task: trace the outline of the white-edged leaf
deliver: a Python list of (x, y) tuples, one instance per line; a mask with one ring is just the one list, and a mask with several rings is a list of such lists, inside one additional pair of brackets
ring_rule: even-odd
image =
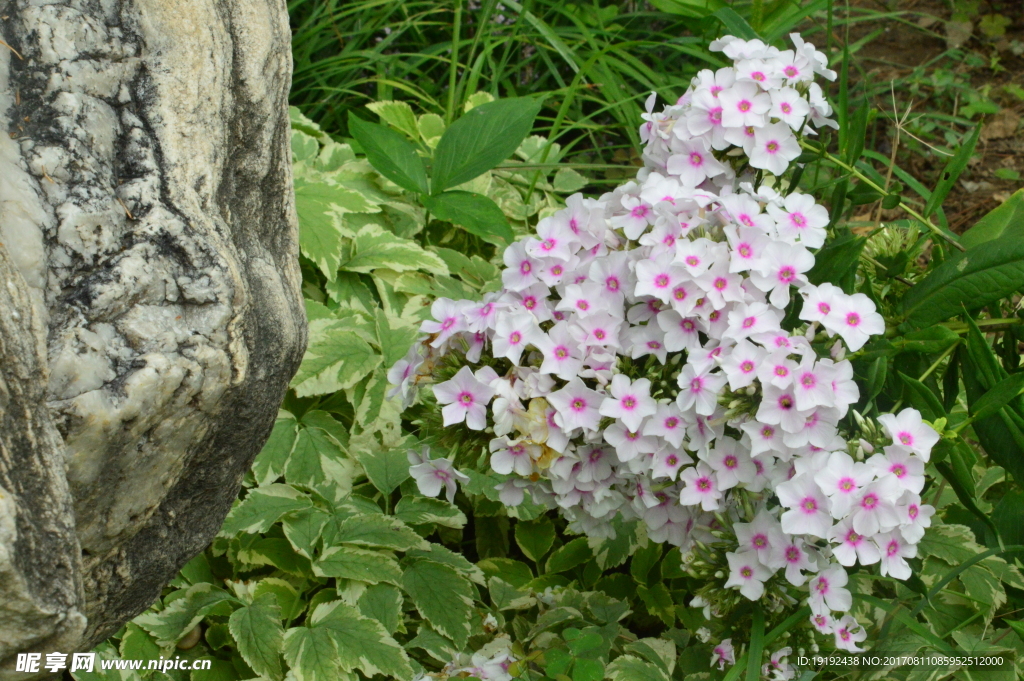
[(287, 631), (284, 638), (283, 654), (290, 668), (290, 673), (298, 681), (355, 681), (356, 675), (343, 670), (340, 665), (337, 645), (328, 629), (313, 629), (305, 627), (295, 627)]
[(320, 558), (313, 566), (314, 573), (320, 576), (357, 580), (371, 584), (383, 582), (399, 584), (402, 578), (402, 571), (394, 558), (384, 553), (345, 546), (332, 546), (324, 551)]
[(277, 483), (268, 485), (251, 490), (244, 500), (228, 514), (219, 534), (228, 537), (241, 533), (264, 533), (285, 514), (308, 508), (313, 504), (307, 497), (289, 485)]
[(402, 618), (402, 611), (403, 597), (401, 591), (396, 587), (385, 584), (369, 585), (358, 599), (357, 605), (360, 611), (364, 616), (374, 619), (381, 623), (387, 633), (392, 634), (397, 630)]
[(301, 253), (314, 262), (329, 280), (333, 280), (341, 260), (343, 231), (339, 221), (341, 214), (348, 212), (379, 212), (379, 207), (358, 191), (332, 183), (312, 181), (302, 178), (295, 178), (296, 209), (300, 222), (299, 241)]
[(358, 669), (369, 678), (378, 674), (407, 681), (413, 677), (413, 671), (405, 651), (386, 631), (378, 621), (361, 615), (357, 609), (340, 601), (319, 604), (312, 613), (310, 621), (313, 628), (328, 631), (337, 645), (340, 667), (347, 671)]
[(467, 522), (466, 516), (454, 505), (434, 498), (406, 496), (401, 499), (395, 508), (395, 515), (402, 521), (412, 525), (437, 524), (455, 529), (461, 529)]
[(382, 358), (346, 321), (332, 320), (318, 320), (310, 324), (310, 336), (306, 354), (291, 384), (299, 397), (332, 393), (352, 387), (381, 363)]
[(341, 522), (333, 538), (335, 542), (390, 549), (403, 552), (412, 549), (428, 549), (432, 545), (395, 517), (376, 514), (362, 514), (348, 518)]
[(388, 269), (400, 272), (419, 270), (441, 275), (448, 275), (448, 269), (444, 262), (435, 254), (425, 250), (414, 240), (401, 238), (373, 222), (361, 227), (344, 250), (340, 260), (340, 268), (347, 271), (368, 273), (376, 269)]
[(295, 419), (290, 413), (282, 411), (276, 421), (270, 436), (255, 460), (252, 469), (257, 485), (262, 487), (275, 481), (284, 473), (285, 465), (294, 446), (297, 434), (297, 424)]
[(208, 583), (202, 583), (190, 587), (185, 595), (175, 600), (163, 610), (159, 612), (147, 612), (135, 618), (134, 622), (152, 635), (159, 646), (166, 648), (172, 646), (199, 623), (213, 608), (222, 603), (238, 603), (237, 599), (227, 592)]
[(465, 646), (471, 631), (471, 620), (476, 592), (475, 587), (451, 567), (428, 560), (417, 560), (407, 567), (402, 578), (402, 585), (411, 598), (422, 618), (440, 633), (452, 639), (460, 650)]
[(252, 604), (238, 609), (229, 617), (229, 629), (237, 644), (239, 653), (248, 665), (258, 674), (277, 680), (282, 678), (280, 655), (283, 647), (284, 631), (281, 621), (281, 611), (274, 594), (266, 593), (254, 599)]

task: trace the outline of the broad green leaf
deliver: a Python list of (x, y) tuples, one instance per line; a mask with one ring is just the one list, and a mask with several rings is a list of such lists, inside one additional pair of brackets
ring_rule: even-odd
[(186, 591), (185, 595), (175, 600), (163, 610), (159, 612), (147, 612), (135, 618), (134, 622), (152, 635), (159, 646), (166, 648), (174, 645), (186, 634), (190, 632), (212, 609), (222, 603), (238, 603), (237, 599), (230, 594), (207, 583), (201, 583), (193, 586)]
[(662, 545), (655, 542), (649, 541), (646, 547), (638, 548), (633, 555), (630, 562), (630, 573), (638, 583), (648, 585), (648, 576), (651, 570), (661, 557), (662, 553)]
[(264, 486), (277, 480), (284, 472), (286, 462), (294, 446), (297, 435), (297, 425), (294, 417), (283, 411), (276, 421), (270, 436), (253, 463), (252, 470), (258, 486)]
[(989, 417), (1002, 409), (1024, 391), (1024, 372), (1012, 374), (1000, 381), (970, 405), (970, 411), (974, 419), (981, 419)]
[(473, 607), (476, 591), (472, 584), (449, 566), (426, 560), (418, 560), (405, 569), (401, 584), (409, 595), (423, 619), (430, 622), (431, 627), (453, 640), (458, 648), (464, 648), (471, 631), (470, 621), (473, 614)]
[(445, 131), (435, 150), (431, 191), (435, 194), (469, 181), (489, 170), (511, 156), (531, 130), (535, 119), (541, 108), (541, 101), (528, 98), (509, 98), (483, 104), (464, 114)]
[(946, 351), (951, 346), (960, 342), (960, 336), (946, 326), (932, 326), (909, 333), (901, 339), (893, 339), (893, 343), (901, 352), (919, 352), (929, 354), (936, 354)]
[(317, 156), (320, 150), (320, 144), (316, 139), (298, 130), (293, 130), (291, 136), (291, 145), (293, 162), (297, 163), (308, 162), (312, 162)]
[(523, 562), (507, 558), (488, 558), (477, 563), (478, 567), (489, 577), (497, 577), (517, 588), (523, 587), (534, 579), (533, 571)]
[(365, 471), (371, 483), (383, 494), (388, 495), (410, 477), (407, 453), (407, 448), (377, 449), (364, 448), (353, 452)]
[(416, 193), (427, 193), (429, 189), (425, 168), (423, 162), (412, 145), (402, 135), (387, 127), (363, 121), (350, 111), (349, 116), (349, 131), (359, 142), (372, 166), (385, 177), (406, 190)]
[(359, 192), (336, 184), (310, 181), (302, 178), (295, 178), (295, 197), (300, 226), (299, 240), (301, 253), (314, 262), (329, 280), (334, 279), (341, 260), (343, 232), (340, 223), (340, 215), (346, 212), (379, 212), (379, 207)]
[(615, 538), (605, 538), (595, 541), (590, 541), (592, 551), (599, 567), (604, 570), (623, 564), (640, 544), (639, 529), (640, 524), (636, 521), (624, 521), (619, 517), (612, 521), (615, 532)]
[(827, 282), (838, 285), (847, 293), (852, 294), (855, 283), (854, 279), (859, 263), (860, 256), (867, 241), (865, 237), (856, 237), (848, 230), (843, 230), (836, 239), (828, 243), (816, 253), (814, 266), (807, 273), (808, 280), (813, 284), (818, 285)]
[(476, 92), (466, 98), (463, 108), (463, 113), (467, 112), (472, 109), (483, 104), (495, 101), (494, 96), (487, 92), (479, 91), (481, 92)]
[(486, 580), (483, 570), (470, 562), (461, 554), (451, 550), (437, 543), (429, 542), (427, 550), (413, 549), (406, 553), (408, 558), (423, 558), (447, 565), (453, 568), (461, 575), (482, 586), (486, 585)]
[(555, 191), (562, 193), (572, 193), (580, 190), (587, 185), (589, 180), (578, 172), (571, 168), (565, 167), (559, 169), (555, 174), (552, 183)]
[(649, 613), (662, 620), (668, 626), (672, 626), (675, 620), (675, 607), (670, 593), (664, 583), (659, 582), (648, 587), (638, 584), (637, 592), (646, 607)]
[(398, 361), (404, 358), (419, 335), (419, 329), (415, 326), (392, 325), (392, 321), (382, 308), (375, 308), (375, 314), (376, 330), (378, 343), (383, 359), (383, 367), (389, 369)]
[(315, 547), (325, 524), (330, 519), (330, 514), (318, 508), (309, 508), (293, 514), (282, 522), (282, 526), (285, 536), (297, 552), (306, 557), (312, 559)]
[[(974, 420), (971, 425), (984, 450), (994, 462), (1001, 466), (1020, 484), (1024, 484), (1024, 434), (1017, 424), (1017, 419), (1009, 413), (1016, 410), (1012, 405), (991, 417)], [(987, 386), (993, 386), (1003, 379), (1005, 372), (992, 354), (991, 349), (975, 326), (969, 329), (967, 348), (961, 348), (958, 353), (963, 369), (961, 373), (968, 405), (972, 405), (985, 394)], [(969, 326), (974, 322), (968, 319)]]
[(489, 592), (493, 605), (500, 610), (517, 609), (528, 609), (536, 605), (536, 600), (529, 591), (520, 589), (497, 577), (492, 577), (489, 582)]
[(296, 681), (356, 681), (356, 675), (343, 670), (340, 665), (337, 645), (329, 630), (325, 628), (296, 627), (288, 630), (285, 634), (283, 652), (285, 658)]
[(142, 659), (146, 660), (159, 658), (162, 653), (160, 646), (140, 627), (133, 622), (129, 622), (126, 627), (119, 646), (119, 651), (121, 659)]
[(923, 417), (932, 421), (945, 416), (945, 412), (939, 399), (931, 389), (919, 381), (906, 375), (901, 372), (897, 372), (906, 387), (908, 398), (911, 404), (922, 413)]
[(902, 305), (906, 320), (902, 327), (907, 329), (927, 327), (959, 314), (966, 308), (969, 313), (1012, 294), (1024, 286), (1024, 239), (1009, 237), (985, 242), (966, 252), (953, 255), (935, 269), (923, 280), (910, 289), (903, 298)]
[(309, 508), (312, 504), (308, 497), (289, 485), (283, 484), (271, 484), (250, 491), (244, 500), (229, 513), (220, 531), (220, 536), (231, 536), (241, 533), (264, 533), (285, 514)]
[(612, 681), (669, 681), (669, 676), (661, 670), (633, 655), (621, 655), (614, 658), (612, 662), (604, 672), (606, 678)]
[(422, 270), (435, 274), (447, 275), (448, 271), (443, 261), (434, 254), (423, 249), (416, 241), (399, 237), (373, 222), (362, 226), (344, 250), (339, 259), (339, 267), (347, 271), (367, 273), (377, 269), (385, 268), (399, 272)]
[(464, 527), (467, 521), (466, 516), (454, 505), (437, 499), (422, 497), (406, 496), (396, 505), (395, 514), (403, 522), (413, 525), (436, 524), (457, 529)]
[(385, 584), (370, 585), (359, 598), (357, 604), (362, 615), (376, 620), (381, 623), (387, 633), (392, 634), (397, 630), (402, 618), (402, 611), (403, 597), (401, 591), (396, 587)]
[(229, 629), (237, 644), (239, 653), (248, 665), (259, 674), (276, 680), (282, 678), (280, 655), (283, 647), (284, 631), (281, 621), (281, 613), (275, 595), (267, 593), (261, 596), (252, 603), (235, 611), (229, 618)]
[[(945, 199), (969, 163), (979, 138), (981, 130), (981, 125), (977, 125), (963, 143), (957, 147), (956, 152), (949, 160), (944, 168), (939, 180), (927, 201), (923, 215), (928, 217), (942, 205)], [(954, 240), (960, 240), (957, 236), (953, 235)]]
[(1024, 189), (1020, 189), (999, 206), (988, 213), (962, 235), (961, 242), (965, 248), (972, 249), (982, 243), (1007, 236), (1019, 240), (1024, 240)]
[(244, 564), (248, 567), (255, 567), (269, 565), (287, 573), (303, 577), (310, 576), (311, 570), (310, 561), (297, 553), (286, 539), (275, 537), (261, 537), (257, 535), (240, 535), (240, 545), (236, 555), (237, 561)]
[(260, 580), (253, 589), (253, 597), (255, 601), (265, 594), (273, 594), (280, 608), (282, 620), (290, 621), (299, 615), (304, 609), (306, 604), (302, 596), (291, 583), (277, 577), (265, 577)]
[(625, 650), (639, 655), (656, 666), (670, 676), (674, 671), (677, 657), (676, 646), (674, 642), (663, 638), (644, 638), (625, 646)]
[(334, 483), (343, 492), (350, 489), (355, 470), (353, 462), (345, 457), (338, 441), (322, 428), (300, 428), (296, 443), (285, 469), (285, 477), (289, 483), (315, 487), (328, 483)]
[(413, 640), (406, 644), (407, 648), (417, 648), (423, 650), (440, 663), (449, 664), (460, 652), (451, 641), (433, 630), (426, 621), (421, 620), (419, 626), (417, 634)]
[(493, 200), (484, 195), (458, 190), (453, 190), (431, 197), (425, 197), (424, 205), (437, 218), (451, 222), (492, 244), (503, 246), (512, 242), (515, 237), (504, 213)]
[(349, 329), (343, 321), (321, 320), (310, 324), (309, 344), (302, 362), (291, 384), (299, 397), (331, 393), (351, 387), (381, 364), (382, 358), (358, 333)]
[(967, 526), (953, 524), (937, 523), (933, 520), (932, 526), (925, 534), (918, 545), (920, 555), (934, 556), (953, 566), (958, 566), (978, 554), (983, 552), (983, 548), (976, 543), (974, 535)]
[(403, 552), (412, 549), (424, 550), (429, 548), (430, 544), (410, 528), (396, 518), (379, 514), (363, 514), (348, 518), (341, 522), (333, 538), (335, 542), (390, 549)]
[(569, 542), (558, 549), (548, 558), (545, 572), (552, 573), (564, 572), (584, 563), (594, 557), (585, 537), (579, 537)]
[(406, 101), (384, 100), (367, 104), (367, 108), (377, 114), (381, 120), (409, 137), (414, 139), (418, 137), (418, 131), (416, 117), (411, 107)]
[(315, 629), (328, 631), (337, 645), (340, 667), (346, 671), (359, 670), (369, 678), (379, 674), (404, 681), (411, 679), (413, 672), (405, 652), (377, 620), (362, 616), (357, 609), (338, 601), (318, 605), (310, 617), (311, 626)]
[(347, 546), (334, 546), (324, 550), (319, 560), (313, 566), (314, 573), (319, 576), (349, 579), (374, 584), (382, 582), (399, 584), (402, 577), (402, 572), (394, 558), (385, 553), (354, 548)]
[(535, 521), (527, 522), (517, 522), (515, 529), (515, 541), (526, 556), (537, 563), (545, 556), (552, 546), (555, 536), (554, 526), (548, 518), (543, 517)]
[(436, 114), (428, 113), (420, 116), (417, 121), (417, 128), (420, 136), (426, 145), (432, 149), (436, 147), (445, 131), (446, 127), (443, 118)]
[(944, 439), (937, 444), (935, 450), (934, 464), (936, 468), (950, 484), (960, 502), (969, 511), (990, 527), (994, 534), (998, 533), (996, 527), (988, 516), (979, 507), (977, 503), (978, 493), (975, 481), (965, 458), (961, 452), (961, 448), (968, 446), (959, 439), (955, 442)]
[(325, 288), (330, 299), (338, 303), (340, 307), (354, 309), (371, 314), (376, 307), (376, 302), (369, 288), (360, 278), (359, 274), (352, 272), (339, 272), (335, 281), (327, 283)]

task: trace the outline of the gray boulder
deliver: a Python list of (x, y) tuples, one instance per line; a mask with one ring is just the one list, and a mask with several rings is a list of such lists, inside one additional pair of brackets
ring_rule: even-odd
[(0, 250), (0, 679), (21, 677), (13, 671), (17, 652), (87, 651), (149, 605), (185, 562), (208, 545), (230, 507), (244, 473), (268, 436), (287, 385), (301, 359), (306, 340), (291, 176), (287, 98), (291, 74), (290, 33), (284, 0), (0, 0)]

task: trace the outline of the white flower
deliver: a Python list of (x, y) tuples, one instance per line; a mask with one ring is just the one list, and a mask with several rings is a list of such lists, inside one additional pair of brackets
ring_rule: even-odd
[(727, 552), (726, 556), (730, 569), (728, 578), (724, 585), (727, 588), (736, 587), (742, 595), (751, 600), (758, 600), (764, 593), (764, 582), (772, 575), (772, 571), (765, 567), (758, 559), (756, 552), (752, 551)]
[(470, 478), (454, 468), (450, 458), (428, 459), (428, 448), (424, 447), (422, 455), (417, 455), (411, 450), (409, 454), (410, 463), (415, 463), (410, 468), (410, 473), (416, 481), (419, 492), (431, 498), (438, 496), (443, 488), (449, 503), (453, 504), (458, 482), (466, 483)]
[(939, 434), (930, 426), (924, 423), (919, 412), (915, 409), (908, 408), (903, 410), (898, 414), (885, 414), (878, 417), (878, 421), (882, 424), (893, 441), (893, 447), (903, 448), (916, 454), (925, 462), (929, 460), (931, 449), (940, 439)]

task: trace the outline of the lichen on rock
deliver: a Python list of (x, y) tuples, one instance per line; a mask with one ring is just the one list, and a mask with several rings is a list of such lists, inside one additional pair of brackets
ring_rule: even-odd
[[(13, 48), (0, 51), (0, 219), (0, 250), (18, 294), (17, 303), (0, 298), (0, 317), (6, 318), (0, 368), (20, 360), (6, 333), (36, 333), (39, 366), (15, 392), (42, 400), (52, 442), (0, 441), (0, 575), (5, 554), (16, 567), (31, 552), (37, 504), (16, 489), (32, 456), (49, 461), (52, 493), (58, 495), (74, 558), (64, 600), (35, 601), (80, 629), (62, 652), (90, 648), (148, 605), (181, 565), (210, 541), (231, 504), (243, 474), (269, 433), (282, 396), (306, 345), (291, 178), (287, 102), (291, 71), (288, 20), (284, 2), (267, 0), (0, 0), (0, 37)], [(0, 679), (12, 668), (14, 653), (39, 648), (60, 627), (42, 620), (12, 636), (13, 601), (0, 596)], [(15, 570), (27, 598), (37, 587), (31, 570)], [(10, 422), (20, 405), (0, 400), (0, 416)]]

